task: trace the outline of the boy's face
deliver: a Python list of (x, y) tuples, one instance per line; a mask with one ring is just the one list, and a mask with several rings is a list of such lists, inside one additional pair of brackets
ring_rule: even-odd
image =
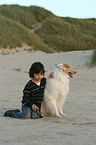
[(43, 71), (39, 72), (41, 73), (35, 74), (34, 73), (34, 78), (36, 81), (40, 81), (43, 77)]

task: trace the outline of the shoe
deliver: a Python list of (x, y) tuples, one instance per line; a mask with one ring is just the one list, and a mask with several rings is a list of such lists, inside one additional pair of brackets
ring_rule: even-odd
[(12, 117), (12, 113), (14, 112), (17, 113), (21, 111), (18, 109), (14, 109), (16, 110), (9, 110), (4, 113), (5, 118), (6, 116), (11, 117)]

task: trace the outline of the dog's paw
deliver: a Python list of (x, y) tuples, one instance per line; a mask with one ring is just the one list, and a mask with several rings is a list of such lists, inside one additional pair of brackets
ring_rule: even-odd
[(61, 115), (62, 117), (66, 117), (67, 115), (63, 113)]
[(61, 117), (63, 117), (59, 114), (55, 116), (59, 118)]

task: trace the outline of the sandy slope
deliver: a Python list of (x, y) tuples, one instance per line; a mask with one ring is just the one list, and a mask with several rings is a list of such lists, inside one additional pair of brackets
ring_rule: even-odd
[[(55, 145), (59, 145), (57, 144), (64, 145), (96, 145), (96, 68), (90, 69), (86, 68), (86, 63), (89, 63), (91, 59), (92, 51), (78, 51), (76, 52), (57, 53), (53, 54), (46, 54), (42, 52), (35, 52), (31, 53), (25, 52), (21, 52), (13, 54), (5, 55), (0, 54), (0, 144), (3, 145), (50, 145), (48, 144)], [(39, 61), (43, 63), (47, 72), (46, 71), (46, 76), (53, 71), (55, 64), (60, 63), (66, 63), (73, 67), (77, 72), (73, 79), (70, 79), (70, 90), (66, 101), (64, 105), (64, 111), (68, 116), (65, 118), (46, 117), (42, 119), (33, 120), (31, 119), (24, 120), (11, 118), (3, 117), (4, 112), (8, 109), (19, 108), (19, 110), (21, 105), (20, 103), (22, 95), (22, 91), (25, 84), (29, 79), (27, 72), (30, 66), (34, 61)]]

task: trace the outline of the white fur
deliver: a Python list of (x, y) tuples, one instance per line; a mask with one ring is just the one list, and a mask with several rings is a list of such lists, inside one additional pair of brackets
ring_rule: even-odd
[(63, 71), (62, 72), (62, 68), (60, 65), (60, 68), (56, 67), (54, 71), (53, 78), (48, 78), (47, 81), (45, 90), (44, 94), (44, 98), (42, 104), (41, 111), (44, 116), (54, 116), (59, 117), (66, 116), (66, 114), (63, 114), (63, 110), (62, 112), (64, 102), (66, 98), (66, 96), (69, 90), (69, 83), (68, 74)]

